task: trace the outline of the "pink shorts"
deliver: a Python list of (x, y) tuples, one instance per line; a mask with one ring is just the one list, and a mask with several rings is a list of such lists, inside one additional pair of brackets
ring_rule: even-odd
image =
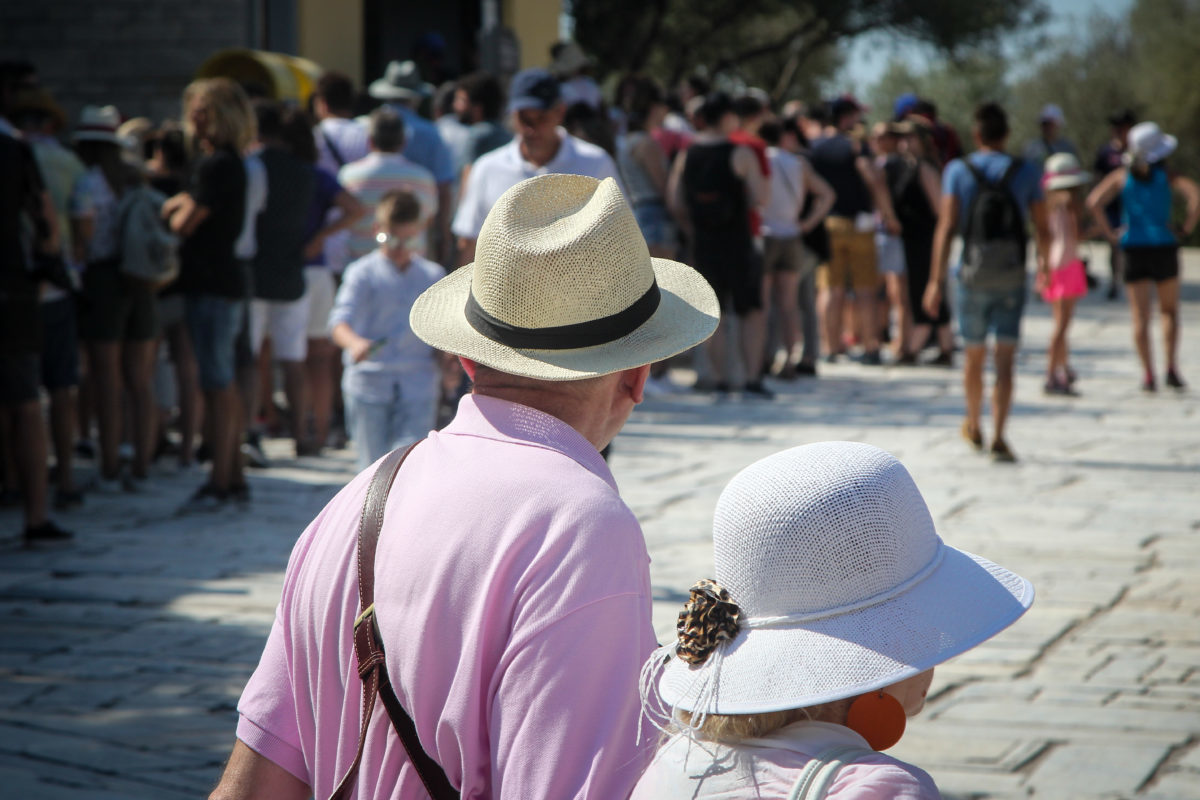
[(1063, 299), (1072, 299), (1084, 296), (1087, 292), (1086, 272), (1082, 261), (1077, 259), (1070, 262), (1052, 271), (1048, 283), (1041, 293), (1042, 298), (1047, 302), (1052, 302)]

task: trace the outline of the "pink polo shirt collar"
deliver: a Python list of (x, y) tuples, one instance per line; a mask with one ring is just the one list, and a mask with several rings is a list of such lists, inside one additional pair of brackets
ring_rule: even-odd
[(607, 464), (591, 442), (567, 423), (549, 414), (527, 406), (484, 395), (468, 394), (461, 399), (455, 418), (441, 433), (445, 435), (471, 436), (537, 447), (561, 453), (575, 461), (617, 491), (617, 484)]

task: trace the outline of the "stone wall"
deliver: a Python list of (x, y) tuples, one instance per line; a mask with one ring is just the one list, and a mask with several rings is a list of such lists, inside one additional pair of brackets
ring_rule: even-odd
[(5, 0), (0, 3), (0, 59), (27, 59), (37, 66), (42, 84), (52, 91), (74, 122), (83, 104), (115, 104), (125, 117), (147, 116), (155, 120), (179, 116), (180, 94), (204, 59), (222, 48), (246, 45), (251, 38), (251, 10), (256, 0)]

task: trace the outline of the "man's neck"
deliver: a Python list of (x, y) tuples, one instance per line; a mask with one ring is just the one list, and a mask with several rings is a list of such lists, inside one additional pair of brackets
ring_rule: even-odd
[(489, 397), (529, 407), (556, 418), (571, 427), (591, 443), (600, 452), (610, 444), (613, 437), (603, 404), (598, 397), (581, 397), (568, 391), (544, 390), (535, 390), (520, 386), (497, 385), (477, 386), (473, 389), (473, 394)]

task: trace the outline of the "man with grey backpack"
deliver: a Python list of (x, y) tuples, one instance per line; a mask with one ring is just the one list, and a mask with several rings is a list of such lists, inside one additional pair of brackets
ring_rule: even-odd
[(1003, 435), (1012, 399), (1014, 363), (1026, 293), (1027, 226), (1033, 224), (1039, 268), (1046, 262), (1048, 243), (1047, 218), (1040, 185), (1041, 165), (1016, 159), (1004, 152), (1009, 132), (1007, 114), (998, 104), (986, 103), (975, 109), (973, 133), (978, 150), (969, 156), (949, 162), (943, 174), (942, 196), (934, 240), (930, 275), (922, 305), (931, 315), (936, 313), (943, 295), (951, 238), (957, 230), (963, 237), (963, 252), (955, 270), (958, 281), (957, 303), (960, 331), (965, 347), (964, 384), (966, 415), (960, 432), (976, 451), (984, 451), (985, 444), (980, 424), (988, 333), (994, 336), (995, 381), (992, 398), (993, 438), (989, 450), (994, 461), (1011, 463), (1017, 460)]

